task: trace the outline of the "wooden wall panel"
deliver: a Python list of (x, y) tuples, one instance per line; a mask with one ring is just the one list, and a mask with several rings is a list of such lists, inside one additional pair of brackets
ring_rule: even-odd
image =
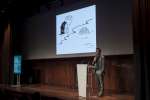
[(105, 74), (105, 81), (104, 79), (105, 86), (105, 90), (110, 92), (115, 92), (120, 93), (124, 92), (129, 93), (134, 93), (135, 87), (134, 88), (135, 76), (135, 68), (133, 62), (133, 57), (131, 56), (127, 56), (128, 55), (124, 56), (113, 56), (109, 57), (111, 56), (106, 57), (105, 70), (106, 71)]
[[(81, 63), (88, 63), (89, 61), (93, 61), (90, 59), (94, 57), (83, 57), (79, 58), (63, 58), (51, 59), (31, 60), (23, 61), (26, 63), (24, 67), (29, 66), (31, 67), (27, 70), (32, 69), (33, 73), (37, 73), (35, 72), (38, 71), (40, 75), (36, 75), (34, 76), (38, 76), (39, 82), (41, 82), (43, 84), (47, 84), (52, 86), (56, 86), (70, 88), (77, 88), (77, 81), (76, 68), (76, 64)], [(133, 55), (120, 55), (116, 56), (106, 56), (105, 59), (105, 70), (104, 85), (105, 93), (128, 93), (133, 94), (134, 92), (135, 87), (134, 86), (135, 76), (133, 60)], [(94, 74), (92, 74), (92, 78), (93, 80), (92, 82), (94, 90), (95, 92), (97, 89), (97, 85), (96, 83)]]

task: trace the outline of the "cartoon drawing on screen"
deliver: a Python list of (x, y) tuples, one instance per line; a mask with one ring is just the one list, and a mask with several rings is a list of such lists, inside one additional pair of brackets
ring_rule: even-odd
[(84, 53), (95, 52), (96, 44), (96, 5), (93, 5), (91, 6), (79, 9), (72, 11), (57, 15), (56, 18), (56, 54), (67, 54), (80, 53)]
[(90, 32), (88, 28), (86, 27), (82, 27), (79, 31), (79, 33), (80, 35), (89, 34)]
[(91, 18), (87, 20), (85, 20), (85, 22), (72, 28), (72, 32), (74, 33), (78, 33), (81, 32), (80, 29), (82, 30), (82, 28), (86, 28), (86, 31), (87, 29), (90, 33), (89, 29), (90, 27), (88, 29), (87, 25), (91, 23), (89, 22), (92, 21), (92, 18)]
[(69, 33), (69, 26), (71, 25), (72, 21), (72, 17), (73, 16), (69, 15), (67, 16), (66, 16), (64, 21), (62, 23), (60, 28), (61, 32), (60, 35)]
[[(61, 34), (58, 35), (61, 35), (62, 38), (60, 42), (59, 43), (60, 45), (63, 44), (64, 41), (69, 39), (69, 37), (74, 36), (78, 37), (76, 38), (81, 38), (84, 36), (82, 35), (86, 36), (86, 35), (91, 33), (93, 31), (89, 29), (91, 28), (87, 26), (89, 25), (87, 24), (92, 24), (90, 22), (94, 19), (90, 18), (86, 20), (84, 20), (86, 21), (82, 23), (71, 28), (70, 29), (71, 23), (74, 21), (72, 19), (74, 18), (70, 15), (65, 17), (65, 21), (63, 23), (62, 21), (61, 28)], [(85, 38), (87, 37), (83, 37)]]
[(61, 25), (61, 31), (60, 35), (65, 34), (65, 28), (66, 22), (64, 21)]

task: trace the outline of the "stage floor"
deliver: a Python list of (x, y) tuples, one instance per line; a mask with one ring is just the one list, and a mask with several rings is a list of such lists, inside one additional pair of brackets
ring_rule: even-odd
[(3, 86), (0, 86), (2, 88), (4, 88), (13, 92), (24, 93), (32, 94), (33, 93), (38, 92), (42, 95), (41, 96), (49, 98), (50, 97), (54, 97), (59, 98), (56, 100), (135, 100), (134, 96), (133, 95), (123, 94), (113, 94), (105, 95), (101, 97), (95, 96), (89, 96), (86, 98), (82, 98), (78, 96), (78, 94), (77, 89), (70, 89), (53, 86), (43, 85), (39, 84), (41, 85), (37, 84), (39, 85), (24, 85), (20, 87)]
[(77, 100), (135, 100), (134, 97), (135, 96), (127, 95), (112, 95), (110, 96), (103, 96), (101, 97), (95, 96), (84, 99), (80, 98)]
[(77, 90), (73, 89), (69, 89), (57, 87), (53, 87), (55, 86), (51, 87), (46, 85), (34, 85), (32, 86), (28, 86), (23, 88), (26, 89), (34, 91), (37, 91), (41, 93), (41, 95), (47, 96), (48, 97), (50, 96), (59, 98), (65, 100), (133, 100), (135, 99), (133, 95), (125, 94), (113, 94), (105, 95), (101, 97), (95, 96), (88, 96), (86, 99), (78, 96), (78, 94)]

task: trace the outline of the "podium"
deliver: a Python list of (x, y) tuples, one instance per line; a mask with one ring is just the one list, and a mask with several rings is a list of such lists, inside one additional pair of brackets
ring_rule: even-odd
[(78, 89), (79, 97), (83, 97), (86, 98), (86, 94), (87, 80), (87, 64), (77, 64), (77, 70), (78, 84)]

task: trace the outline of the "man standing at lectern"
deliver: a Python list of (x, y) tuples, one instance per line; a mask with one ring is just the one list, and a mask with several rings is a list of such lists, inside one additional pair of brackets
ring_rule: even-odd
[(104, 58), (105, 57), (101, 56), (101, 49), (100, 48), (96, 48), (96, 54), (92, 62), (92, 66), (91, 66), (94, 70), (94, 71), (96, 78), (98, 86), (99, 91), (98, 89), (99, 93), (98, 91), (98, 96), (102, 96), (104, 88), (103, 85), (104, 87), (103, 81), (104, 67)]

